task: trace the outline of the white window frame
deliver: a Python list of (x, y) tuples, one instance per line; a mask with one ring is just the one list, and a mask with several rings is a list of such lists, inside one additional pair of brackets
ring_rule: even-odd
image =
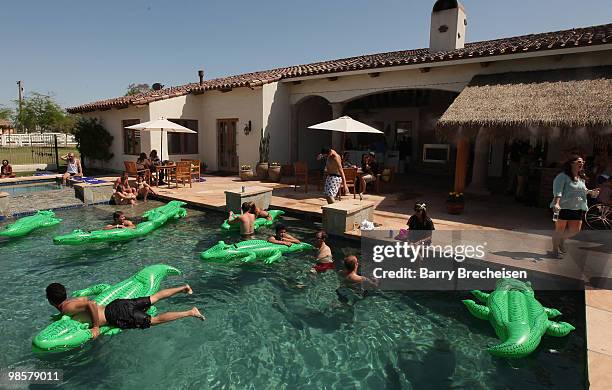
[[(423, 149), (422, 160), (423, 162), (432, 163), (445, 164), (449, 162), (450, 156), (450, 145), (448, 144), (423, 144)], [(439, 149), (446, 150), (446, 159), (444, 160), (428, 159), (426, 158), (428, 149)]]

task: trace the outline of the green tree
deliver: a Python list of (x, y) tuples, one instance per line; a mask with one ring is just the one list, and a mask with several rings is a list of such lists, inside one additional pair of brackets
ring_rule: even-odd
[(8, 120), (13, 118), (13, 110), (7, 107), (1, 106), (0, 104), (0, 119), (4, 120)]
[[(68, 115), (50, 95), (46, 95), (35, 92), (33, 92), (23, 99), (21, 112), (16, 113), (15, 120), (19, 128), (26, 129), (32, 131), (39, 131), (44, 132), (57, 131), (70, 132), (70, 126), (74, 126), (74, 119), (68, 118)], [(20, 103), (16, 101), (17, 106)]]
[(83, 165), (85, 165), (85, 160), (88, 159), (106, 161), (110, 160), (114, 156), (110, 149), (113, 141), (113, 137), (96, 118), (88, 118), (80, 117), (76, 122), (74, 129), (74, 133), (77, 143), (77, 147), (80, 153)]
[(129, 83), (125, 96), (129, 96), (136, 95), (138, 94), (147, 92), (151, 90), (151, 88), (149, 84), (145, 83), (135, 84), (137, 83), (131, 83), (130, 85)]

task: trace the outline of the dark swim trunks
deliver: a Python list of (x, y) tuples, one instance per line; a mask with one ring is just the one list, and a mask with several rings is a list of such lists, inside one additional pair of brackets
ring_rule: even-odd
[(123, 329), (131, 329), (136, 328), (145, 329), (151, 327), (151, 316), (145, 312), (150, 308), (151, 304), (150, 297), (141, 297), (143, 298), (127, 299), (119, 299), (112, 302), (107, 306), (105, 308), (105, 316), (108, 324)]

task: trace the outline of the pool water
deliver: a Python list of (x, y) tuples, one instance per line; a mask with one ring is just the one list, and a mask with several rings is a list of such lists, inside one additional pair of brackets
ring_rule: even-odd
[[(308, 271), (313, 262), (312, 254), (293, 254), (273, 265), (203, 263), (198, 254), (226, 236), (217, 229), (224, 215), (190, 210), (186, 218), (172, 222), (144, 238), (122, 243), (102, 243), (83, 246), (53, 246), (52, 236), (77, 228), (97, 229), (109, 222), (113, 206), (98, 206), (57, 212), (63, 223), (20, 239), (0, 242), (0, 287), (1, 343), (0, 368), (64, 369), (62, 388), (164, 389), (229, 388), (279, 389), (285, 388), (490, 389), (585, 388), (586, 368), (583, 292), (557, 292), (537, 293), (543, 304), (561, 309), (564, 319), (578, 328), (566, 338), (545, 337), (537, 351), (525, 359), (510, 361), (489, 356), (485, 348), (498, 342), (490, 325), (471, 316), (460, 301), (469, 295), (463, 292), (373, 292), (353, 306), (342, 305), (335, 294), (339, 281), (333, 273), (314, 275)], [(194, 296), (179, 295), (157, 304), (159, 311), (183, 310), (196, 306), (208, 317), (205, 322), (190, 318), (144, 330), (128, 330), (114, 336), (103, 336), (79, 349), (63, 353), (36, 355), (31, 350), (32, 337), (47, 325), (54, 310), (45, 300), (44, 291), (47, 284), (56, 281), (65, 284), (70, 291), (99, 283), (115, 283), (153, 263), (167, 263), (183, 271), (183, 276), (167, 278), (161, 286), (168, 287), (188, 282), (193, 288)], [(300, 238), (310, 240), (317, 226), (310, 223), (286, 218), (288, 229)], [(359, 252), (352, 242), (329, 240), (335, 257)], [(131, 208), (121, 208), (130, 216), (137, 216), (160, 203), (150, 202)], [(270, 230), (257, 233), (262, 239)]]
[(44, 182), (46, 183), (26, 184), (12, 185), (0, 186), (0, 192), (6, 192), (13, 196), (21, 195), (34, 192), (47, 191), (54, 190), (58, 190), (62, 188), (60, 185), (54, 182)]

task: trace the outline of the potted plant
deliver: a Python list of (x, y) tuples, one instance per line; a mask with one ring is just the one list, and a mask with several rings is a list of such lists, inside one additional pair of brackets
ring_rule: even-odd
[(240, 168), (239, 175), (240, 179), (244, 181), (251, 180), (254, 178), (254, 173), (251, 166), (249, 165), (242, 165)]
[(268, 171), (268, 176), (269, 180), (274, 182), (278, 182), (280, 181), (281, 173), (281, 167), (280, 163), (276, 162), (272, 162), (269, 166)]
[(447, 208), (447, 212), (451, 214), (461, 214), (464, 209), (464, 198), (463, 193), (457, 192), (450, 192), (446, 202)]
[(270, 138), (269, 132), (264, 137), (263, 127), (261, 130), (261, 135), (259, 149), (259, 161), (256, 167), (256, 172), (259, 179), (262, 180), (266, 179), (268, 175), (269, 148)]

